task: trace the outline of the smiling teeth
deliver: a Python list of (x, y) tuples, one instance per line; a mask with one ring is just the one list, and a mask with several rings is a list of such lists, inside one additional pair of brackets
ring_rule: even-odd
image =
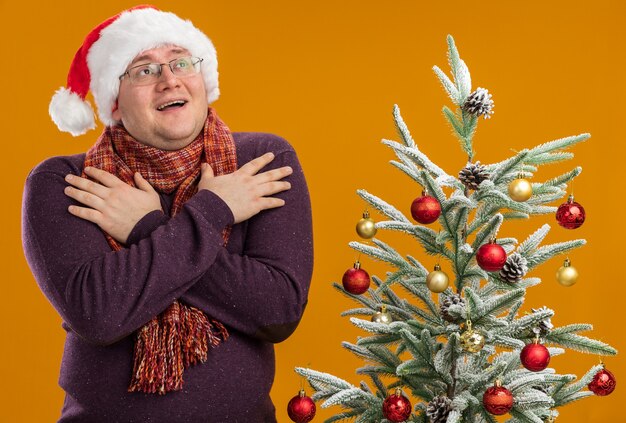
[(176, 105), (184, 105), (186, 102), (182, 100), (174, 100), (176, 101), (169, 102), (162, 105), (157, 108), (157, 110), (161, 111), (167, 107), (169, 106)]

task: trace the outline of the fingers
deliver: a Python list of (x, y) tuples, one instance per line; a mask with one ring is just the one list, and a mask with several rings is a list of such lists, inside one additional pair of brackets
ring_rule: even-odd
[(245, 173), (250, 175), (254, 175), (260, 171), (264, 167), (272, 161), (275, 157), (273, 153), (270, 152), (252, 160), (241, 167), (238, 171), (239, 172)]
[(259, 183), (263, 183), (275, 181), (279, 180), (285, 177), (290, 175), (293, 171), (291, 167), (287, 166), (279, 168), (264, 172), (259, 174), (255, 177)]
[(92, 167), (87, 167), (83, 170), (87, 175), (98, 181), (107, 187), (113, 187), (120, 184), (124, 184), (125, 183), (114, 175), (110, 173), (103, 170)]
[(263, 184), (258, 187), (258, 193), (260, 197), (265, 197), (284, 191), (291, 189), (291, 183), (284, 181), (276, 181), (274, 182), (270, 182)]
[(72, 205), (68, 207), (68, 211), (73, 215), (96, 224), (100, 223), (103, 214), (96, 210), (89, 208), (81, 207)]
[(134, 180), (137, 188), (138, 188), (143, 191), (150, 192), (151, 192), (155, 191), (151, 184), (138, 172), (135, 172), (134, 176)]
[(71, 174), (67, 174), (65, 178), (66, 182), (80, 190), (93, 194), (103, 199), (106, 196), (108, 188), (98, 183), (82, 177)]
[(267, 198), (263, 198), (259, 201), (260, 209), (263, 210), (274, 208), (281, 207), (285, 205), (285, 201), (283, 199), (270, 197), (265, 197)]
[(70, 197), (79, 202), (85, 205), (95, 209), (99, 209), (103, 207), (104, 203), (103, 199), (98, 196), (86, 191), (69, 186), (64, 189), (65, 194)]

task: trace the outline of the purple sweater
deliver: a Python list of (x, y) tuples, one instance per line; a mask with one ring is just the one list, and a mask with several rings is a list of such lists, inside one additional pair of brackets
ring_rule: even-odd
[[(39, 286), (63, 319), (63, 327), (67, 332), (59, 382), (66, 394), (60, 422), (247, 422), (275, 422), (275, 411), (269, 395), (274, 376), (274, 343), (284, 340), (295, 330), (305, 308), (312, 271), (312, 232), (310, 202), (305, 180), (295, 152), (287, 142), (275, 135), (255, 133), (234, 133), (238, 167), (268, 151), (274, 152), (276, 157), (264, 170), (289, 165), (295, 171), (284, 180), (291, 182), (291, 189), (275, 196), (285, 199), (285, 206), (265, 211), (233, 227), (227, 246), (222, 248), (222, 229), (233, 222), (232, 212), (215, 193), (203, 189), (189, 200), (174, 218), (168, 216), (174, 195), (161, 194), (162, 210), (149, 213), (134, 227), (124, 249), (113, 253), (100, 229), (94, 224), (71, 215), (66, 208), (75, 201), (64, 194), (66, 173), (81, 174), (85, 154), (51, 158), (38, 165), (27, 177), (23, 202), (23, 244), (27, 260)], [(224, 324), (231, 335), (227, 341), (210, 350), (207, 362), (185, 369), (183, 390), (161, 395), (126, 392), (131, 376), (134, 332), (169, 306), (175, 298), (201, 309)]]

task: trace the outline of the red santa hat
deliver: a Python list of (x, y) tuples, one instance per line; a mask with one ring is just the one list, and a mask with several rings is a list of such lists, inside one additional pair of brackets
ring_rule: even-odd
[(188, 20), (183, 20), (172, 13), (160, 11), (153, 6), (139, 6), (127, 10), (106, 20), (90, 32), (77, 52), (70, 67), (67, 82), (67, 88), (63, 87), (56, 91), (50, 103), (49, 110), (50, 115), (60, 130), (78, 136), (96, 127), (93, 110), (90, 104), (85, 98), (90, 89), (97, 106), (99, 120), (108, 126), (117, 124), (111, 115), (119, 93), (119, 76), (123, 74), (134, 58), (144, 51), (165, 45), (175, 45), (189, 51), (191, 55), (205, 59), (201, 63), (201, 73), (204, 79), (209, 105), (219, 97), (219, 92), (216, 51), (210, 39)]

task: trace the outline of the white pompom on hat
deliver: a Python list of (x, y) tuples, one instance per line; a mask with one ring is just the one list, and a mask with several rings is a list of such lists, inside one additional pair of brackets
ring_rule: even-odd
[(192, 56), (203, 58), (201, 65), (201, 73), (204, 79), (209, 105), (219, 97), (219, 92), (216, 51), (210, 39), (189, 21), (180, 18), (172, 13), (160, 11), (153, 6), (144, 5), (129, 9), (104, 21), (90, 32), (77, 52), (70, 67), (67, 80), (67, 88), (61, 87), (53, 96), (49, 106), (49, 114), (60, 130), (77, 136), (95, 128), (94, 112), (86, 97), (90, 89), (96, 102), (99, 120), (108, 126), (116, 124), (112, 114), (118, 95), (120, 82), (119, 78), (136, 56), (147, 50), (165, 45), (174, 45), (188, 50)]

